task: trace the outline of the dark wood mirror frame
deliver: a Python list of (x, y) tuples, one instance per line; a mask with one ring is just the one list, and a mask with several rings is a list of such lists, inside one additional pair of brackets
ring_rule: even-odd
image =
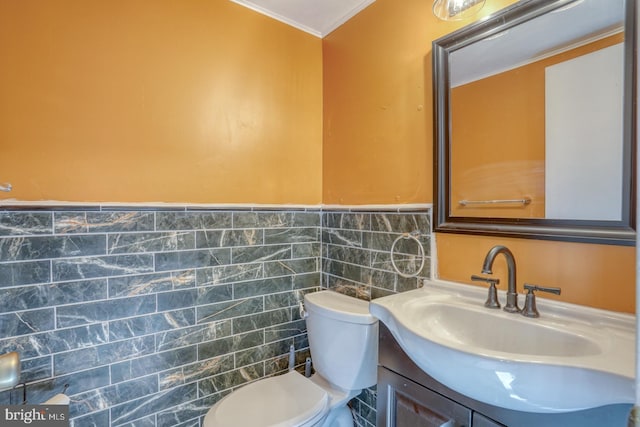
[(509, 28), (569, 4), (575, 0), (529, 0), (512, 5), (485, 19), (472, 24), (434, 41), (433, 42), (434, 143), (434, 232), (483, 235), (631, 246), (635, 245), (636, 199), (636, 65), (636, 0), (626, 0), (625, 6), (624, 51), (624, 94), (634, 94), (624, 97), (623, 113), (624, 117), (623, 144), (623, 196), (622, 217), (621, 221), (562, 220), (535, 218), (488, 218), (451, 216), (450, 184), (450, 108), (449, 55), (460, 48), (502, 32)]

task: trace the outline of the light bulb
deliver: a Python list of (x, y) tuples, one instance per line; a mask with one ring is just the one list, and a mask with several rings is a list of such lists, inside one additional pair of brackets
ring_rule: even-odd
[(486, 0), (435, 0), (433, 7), (433, 12), (435, 16), (442, 20), (448, 21), (455, 20), (462, 20), (474, 15), (481, 10), (484, 5)]

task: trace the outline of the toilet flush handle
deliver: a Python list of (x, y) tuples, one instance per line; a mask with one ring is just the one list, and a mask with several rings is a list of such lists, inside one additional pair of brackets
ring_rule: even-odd
[(306, 319), (308, 316), (308, 314), (306, 310), (305, 309), (303, 301), (300, 301), (299, 304), (299, 310), (300, 318), (302, 319)]

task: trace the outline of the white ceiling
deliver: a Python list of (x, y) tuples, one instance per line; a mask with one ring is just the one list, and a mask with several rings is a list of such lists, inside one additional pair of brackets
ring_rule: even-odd
[(376, 0), (230, 0), (239, 4), (316, 36), (322, 38), (337, 28)]

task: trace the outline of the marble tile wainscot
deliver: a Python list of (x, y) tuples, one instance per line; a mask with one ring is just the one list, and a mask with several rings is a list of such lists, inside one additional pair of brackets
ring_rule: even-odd
[[(0, 210), (0, 352), (16, 350), (22, 354), (23, 380), (28, 381), (29, 401), (40, 402), (60, 391), (68, 382), (73, 426), (130, 427), (199, 426), (206, 410), (223, 395), (248, 381), (285, 370), (289, 345), (293, 342), (298, 350), (297, 361), (301, 365), (308, 354), (306, 327), (299, 318), (297, 303), (304, 293), (322, 286), (365, 299), (416, 288), (418, 281), (396, 275), (389, 260), (390, 245), (401, 233), (420, 230), (427, 259), (421, 278), (430, 276), (430, 209), (414, 210), (220, 210), (148, 208), (56, 208)], [(375, 387), (365, 391), (352, 402), (358, 426), (375, 426)], [(410, 255), (397, 263), (415, 268), (416, 259)], [(7, 403), (10, 395), (3, 391), (0, 403)], [(416, 248), (405, 248), (409, 255)]]
[[(304, 321), (300, 320), (297, 304), (303, 294), (320, 286), (321, 216), (320, 210), (223, 210), (85, 207), (0, 209), (0, 352), (19, 351), (22, 357), (22, 379), (28, 383), (28, 400), (39, 404), (69, 385), (71, 424), (77, 427), (132, 427), (199, 426), (204, 413), (215, 402), (240, 384), (285, 370), (289, 345), (296, 344), (298, 363), (302, 366), (309, 352)], [(0, 404), (9, 403), (9, 391), (0, 393)], [(22, 396), (16, 391), (14, 401)]]
[[(405, 209), (345, 210), (335, 209), (322, 211), (322, 264), (323, 286), (347, 294), (368, 300), (391, 294), (414, 289), (420, 286), (420, 278), (429, 278), (431, 273), (431, 207), (418, 209)], [(391, 262), (390, 252), (393, 242), (404, 233), (416, 232), (420, 232), (420, 240), (425, 252), (425, 265), (416, 278), (403, 278), (395, 271)], [(355, 410), (357, 424), (361, 427), (374, 427), (376, 423), (376, 387), (364, 391), (350, 403)], [(417, 271), (420, 261), (415, 242), (407, 240), (400, 240), (396, 247), (394, 259), (399, 269), (406, 273)]]

